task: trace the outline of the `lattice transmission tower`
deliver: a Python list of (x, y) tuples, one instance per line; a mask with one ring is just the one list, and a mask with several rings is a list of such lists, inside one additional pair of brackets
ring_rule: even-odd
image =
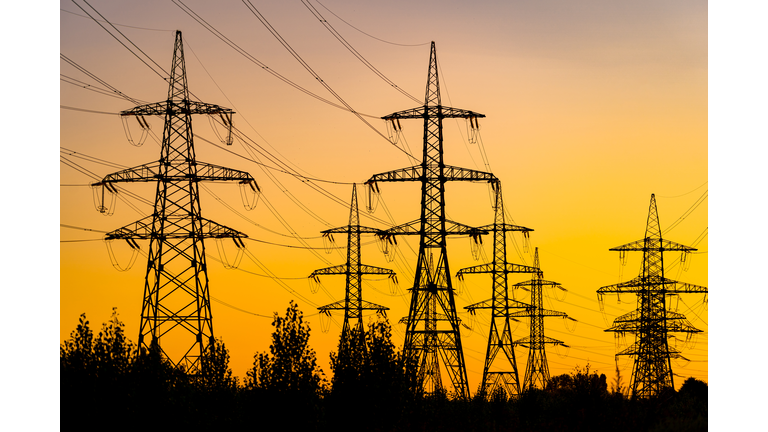
[[(385, 315), (389, 308), (362, 300), (362, 275), (386, 275), (394, 279), (395, 274), (392, 270), (368, 265), (361, 263), (361, 250), (360, 245), (361, 233), (379, 234), (382, 230), (360, 226), (356, 185), (353, 184), (352, 197), (350, 208), (349, 223), (346, 227), (335, 228), (323, 231), (323, 235), (332, 235), (338, 233), (346, 233), (348, 238), (347, 247), (347, 259), (345, 264), (330, 267), (313, 271), (308, 277), (318, 281), (320, 275), (346, 275), (345, 299), (317, 308), (322, 313), (330, 314), (330, 310), (344, 310), (344, 318), (341, 336), (340, 350), (348, 348), (348, 344), (355, 344), (365, 350), (364, 335), (363, 310), (374, 310)], [(354, 340), (349, 336), (353, 334), (357, 335), (358, 339)]]
[(122, 182), (157, 182), (156, 194), (153, 214), (105, 235), (105, 240), (124, 239), (135, 245), (135, 239), (149, 239), (149, 249), (142, 306), (138, 344), (141, 349), (149, 349), (152, 344), (159, 347), (163, 355), (176, 365), (182, 366), (191, 376), (200, 372), (200, 357), (214, 338), (204, 242), (205, 238), (232, 238), (240, 249), (245, 246), (242, 241), (247, 235), (202, 217), (197, 184), (202, 181), (236, 181), (257, 188), (255, 181), (251, 175), (245, 172), (196, 161), (191, 120), (191, 114), (219, 115), (228, 120), (231, 129), (232, 110), (216, 105), (189, 100), (181, 32), (177, 30), (169, 83), (168, 97), (166, 101), (139, 106), (122, 112), (120, 116), (164, 116), (163, 138), (159, 161), (137, 166), (108, 175), (95, 185), (108, 190), (116, 190), (113, 185)]
[(433, 393), (443, 388), (440, 365), (444, 366), (453, 386), (453, 395), (460, 398), (468, 398), (470, 394), (459, 330), (460, 321), (457, 315), (447, 256), (446, 239), (447, 235), (480, 235), (488, 232), (447, 220), (445, 216), (445, 183), (449, 181), (496, 181), (495, 175), (489, 173), (445, 165), (443, 157), (443, 140), (442, 123), (445, 118), (466, 118), (474, 120), (485, 116), (475, 112), (441, 105), (435, 45), (432, 41), (424, 106), (393, 113), (382, 119), (399, 123), (400, 119), (423, 119), (423, 157), (420, 165), (374, 175), (366, 182), (372, 190), (377, 189), (376, 182), (421, 182), (421, 215), (419, 219), (387, 230), (389, 235), (418, 235), (420, 240), (419, 249), (404, 344), (404, 354), (417, 368), (416, 373), (426, 393)]
[(492, 262), (459, 270), (456, 276), (461, 280), (465, 274), (474, 274), (487, 273), (492, 275), (492, 298), (488, 300), (465, 307), (471, 314), (475, 314), (477, 309), (491, 309), (491, 321), (480, 391), (488, 395), (501, 388), (511, 397), (520, 394), (520, 384), (510, 324), (511, 309), (529, 309), (530, 305), (510, 299), (508, 293), (508, 273), (538, 273), (539, 269), (531, 266), (508, 263), (506, 251), (506, 232), (521, 231), (526, 238), (533, 229), (506, 223), (500, 181), (492, 182), (495, 193), (494, 210), (494, 223), (478, 228), (493, 232), (493, 248), (494, 254)]
[(668, 343), (669, 333), (674, 332), (694, 333), (701, 332), (688, 322), (684, 315), (668, 309), (666, 303), (666, 297), (683, 293), (708, 293), (707, 287), (670, 280), (664, 276), (664, 252), (678, 251), (682, 252), (682, 259), (697, 249), (667, 240), (662, 238), (655, 197), (652, 193), (644, 239), (609, 249), (620, 252), (622, 261), (627, 251), (643, 251), (642, 269), (639, 276), (629, 281), (603, 287), (596, 291), (602, 307), (603, 295), (611, 293), (632, 293), (637, 295), (637, 309), (615, 319), (612, 327), (604, 331), (622, 334), (629, 333), (635, 335), (635, 343), (617, 354), (635, 357), (630, 385), (632, 397), (639, 398), (649, 398), (659, 394), (666, 388), (674, 388), (673, 375), (671, 365), (671, 358), (683, 358), (679, 351)]
[(546, 344), (566, 346), (562, 341), (548, 337), (544, 335), (544, 317), (561, 317), (567, 319), (567, 314), (557, 311), (543, 309), (543, 292), (545, 287), (563, 289), (559, 283), (545, 280), (544, 281), (539, 259), (538, 248), (535, 248), (534, 266), (540, 270), (533, 274), (531, 280), (518, 283), (512, 287), (529, 290), (531, 294), (531, 309), (510, 314), (512, 318), (530, 317), (530, 335), (514, 341), (514, 345), (525, 347), (529, 349), (525, 375), (523, 383), (523, 389), (530, 389), (535, 388), (544, 389), (550, 377), (545, 348)]

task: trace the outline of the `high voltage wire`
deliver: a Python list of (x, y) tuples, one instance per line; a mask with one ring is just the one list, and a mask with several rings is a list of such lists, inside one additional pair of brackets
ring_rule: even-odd
[(137, 105), (144, 103), (137, 99), (129, 97), (104, 81), (98, 77), (63, 54), (60, 54), (60, 58), (78, 70), (97, 82), (103, 85), (117, 95)]
[(681, 216), (670, 226), (664, 230), (664, 233), (667, 233), (673, 229), (681, 223), (684, 219), (695, 211), (700, 205), (702, 203), (707, 199), (708, 195), (708, 190), (707, 190), (693, 203), (685, 213)]
[(384, 40), (371, 35), (359, 29), (343, 19), (319, 1), (314, 0), (319, 4), (325, 9), (341, 21), (359, 32), (365, 35), (374, 39), (388, 44), (407, 47), (425, 46), (430, 44), (430, 42), (423, 43), (417, 44), (404, 44), (396, 43)]
[[(101, 21), (97, 20), (95, 21), (108, 23), (111, 25), (135, 29), (153, 31), (169, 32), (173, 32), (176, 30), (158, 29), (154, 29), (142, 27), (133, 26), (122, 24), (115, 23), (111, 23), (108, 21)], [(88, 18), (93, 19), (93, 17), (80, 15), (74, 12), (68, 11), (64, 9), (60, 9), (60, 11), (64, 12), (80, 17), (88, 19)]]
[[(195, 58), (212, 81), (227, 100), (235, 111), (240, 111), (221, 88), (192, 48), (187, 39), (186, 43), (190, 50), (193, 54)], [(309, 173), (289, 161), (262, 136), (248, 120), (246, 117), (241, 114), (241, 116), (243, 119), (254, 132), (281, 157), (286, 160), (287, 164), (293, 165), (300, 170), (308, 174)], [(211, 116), (208, 118), (216, 118)], [(279, 161), (279, 158), (274, 158)], [(261, 146), (258, 147), (262, 148)]]
[(164, 69), (145, 53), (128, 38), (85, 0), (81, 0), (92, 9), (108, 24), (140, 52), (153, 63), (157, 66), (161, 73), (156, 70), (137, 54), (105, 27), (101, 23), (100, 21), (95, 18), (82, 7), (73, 0), (72, 2), (116, 40), (148, 67), (165, 81), (167, 82), (168, 80), (169, 73)]
[(325, 19), (315, 7), (311, 5), (308, 1), (302, 0), (302, 3), (337, 40), (359, 60), (375, 74), (388, 84), (404, 95), (417, 103), (421, 103), (421, 101), (398, 86), (377, 69), (367, 60), (338, 33)]
[[(225, 36), (196, 13), (180, 0), (172, 0), (172, 2), (188, 15), (219, 39), (244, 57), (264, 70), (294, 88), (318, 100), (342, 110), (349, 111), (347, 107), (340, 105), (313, 93), (281, 75), (240, 47)], [(371, 118), (380, 118), (372, 115), (359, 113), (360, 115)]]
[(107, 89), (99, 88), (78, 80), (67, 76), (63, 74), (60, 74), (61, 78), (59, 79), (63, 82), (91, 91), (107, 96), (116, 98), (120, 99), (124, 99), (124, 97), (120, 95), (117, 95), (113, 92)]
[(243, 0), (243, 2), (248, 8), (267, 29), (312, 76), (331, 94), (354, 115), (371, 129), (396, 148), (410, 157), (418, 163), (418, 159), (406, 151), (390, 141), (387, 137), (374, 127), (359, 113), (355, 110), (318, 75), (309, 65), (287, 42), (255, 7), (249, 0)]

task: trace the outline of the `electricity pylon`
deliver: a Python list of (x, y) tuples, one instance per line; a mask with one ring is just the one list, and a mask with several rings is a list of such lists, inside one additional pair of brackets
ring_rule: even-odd
[[(335, 228), (323, 231), (323, 235), (331, 235), (337, 233), (346, 233), (348, 238), (347, 247), (347, 260), (345, 264), (326, 268), (313, 271), (309, 277), (317, 281), (320, 275), (346, 275), (345, 299), (317, 308), (322, 313), (329, 314), (331, 310), (344, 310), (344, 319), (341, 337), (340, 349), (346, 348), (346, 343), (353, 343), (365, 350), (363, 318), (363, 310), (375, 310), (385, 315), (389, 308), (362, 300), (362, 275), (369, 274), (387, 275), (392, 278), (396, 276), (392, 270), (361, 264), (360, 238), (362, 233), (371, 233), (378, 234), (382, 230), (360, 226), (356, 185), (353, 184), (352, 197), (350, 208), (349, 224), (345, 227)], [(353, 334), (357, 335), (359, 339), (354, 341), (349, 337)]]
[[(153, 214), (129, 225), (106, 234), (105, 239), (150, 240), (138, 343), (140, 349), (148, 349), (154, 343), (174, 365), (182, 366), (191, 376), (200, 372), (200, 356), (214, 339), (204, 242), (205, 238), (232, 238), (239, 248), (245, 247), (241, 239), (247, 235), (202, 217), (199, 199), (198, 181), (236, 181), (257, 188), (252, 176), (245, 172), (196, 161), (191, 122), (191, 114), (215, 114), (226, 117), (231, 125), (232, 110), (216, 105), (189, 100), (181, 32), (177, 30), (170, 77), (167, 101), (143, 105), (121, 112), (120, 116), (142, 116), (165, 115), (160, 160), (107, 175), (97, 184), (114, 191), (113, 183), (128, 182), (158, 182)], [(166, 342), (173, 336), (171, 344), (160, 345), (160, 339)], [(169, 355), (169, 350), (182, 355)]]
[(393, 113), (381, 118), (399, 123), (400, 119), (423, 119), (423, 157), (420, 165), (374, 175), (366, 182), (372, 190), (377, 189), (376, 182), (400, 182), (413, 181), (421, 183), (421, 215), (419, 219), (387, 230), (390, 235), (419, 235), (420, 243), (404, 344), (404, 354), (417, 369), (416, 373), (426, 393), (433, 393), (442, 389), (440, 363), (441, 359), (452, 383), (454, 396), (461, 398), (469, 398), (469, 390), (459, 330), (460, 321), (457, 316), (447, 257), (446, 240), (447, 235), (466, 235), (477, 236), (488, 232), (447, 220), (445, 216), (445, 183), (449, 181), (481, 181), (490, 182), (496, 180), (494, 174), (445, 165), (443, 157), (443, 142), (442, 123), (445, 118), (465, 118), (476, 119), (485, 115), (470, 111), (441, 105), (435, 45), (432, 41), (424, 106)]
[(664, 388), (674, 388), (671, 358), (683, 358), (679, 351), (668, 344), (668, 333), (673, 332), (696, 333), (701, 331), (692, 326), (684, 315), (667, 309), (665, 296), (683, 293), (708, 293), (707, 287), (684, 283), (668, 279), (664, 275), (664, 252), (681, 251), (683, 256), (697, 249), (670, 241), (662, 238), (655, 197), (652, 193), (644, 239), (609, 249), (613, 251), (619, 251), (622, 256), (628, 251), (643, 251), (641, 275), (629, 281), (603, 287), (596, 291), (601, 305), (603, 294), (614, 293), (633, 293), (637, 295), (637, 309), (615, 319), (612, 327), (604, 331), (616, 332), (620, 334), (629, 333), (635, 335), (635, 343), (617, 354), (635, 357), (630, 386), (632, 396), (636, 398), (647, 398), (659, 395)]
[[(490, 395), (498, 388), (502, 388), (510, 397), (520, 394), (520, 384), (509, 319), (511, 309), (523, 308), (528, 309), (530, 305), (510, 299), (508, 295), (508, 273), (537, 273), (539, 268), (507, 262), (506, 245), (506, 232), (521, 231), (526, 238), (532, 229), (505, 223), (504, 209), (500, 181), (492, 182), (495, 192), (494, 212), (495, 216), (493, 224), (477, 228), (493, 232), (493, 246), (494, 254), (492, 262), (459, 270), (456, 275), (461, 280), (465, 274), (488, 273), (492, 275), (492, 298), (488, 300), (464, 307), (474, 316), (476, 309), (491, 309), (491, 323), (480, 391)], [(504, 356), (497, 356), (501, 350)]]
[(535, 388), (544, 389), (550, 377), (545, 348), (546, 344), (566, 346), (562, 341), (551, 338), (544, 335), (544, 317), (557, 317), (568, 318), (566, 313), (543, 309), (543, 290), (545, 286), (554, 288), (563, 289), (558, 282), (544, 281), (539, 259), (538, 248), (535, 248), (534, 266), (540, 270), (533, 274), (531, 280), (515, 284), (512, 288), (520, 288), (529, 290), (531, 294), (531, 308), (525, 311), (521, 311), (510, 314), (510, 317), (530, 317), (530, 332), (529, 336), (514, 341), (514, 345), (518, 345), (529, 349), (528, 357), (523, 385), (524, 390)]

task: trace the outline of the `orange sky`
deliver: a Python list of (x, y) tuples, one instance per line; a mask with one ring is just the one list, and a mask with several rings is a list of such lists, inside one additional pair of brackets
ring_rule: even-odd
[[(621, 275), (618, 254), (607, 249), (642, 238), (651, 193), (656, 193), (663, 237), (689, 246), (708, 231), (708, 200), (686, 213), (708, 189), (708, 16), (706, 2), (523, 1), (513, 2), (352, 2), (325, 0), (321, 3), (359, 30), (391, 43), (380, 42), (349, 26), (312, 1), (329, 22), (367, 60), (404, 90), (423, 100), (430, 41), (436, 41), (443, 104), (486, 114), (480, 121), (482, 142), (492, 172), (503, 182), (505, 206), (517, 224), (533, 228), (531, 254), (507, 252), (512, 263), (531, 264), (533, 247), (539, 247), (544, 278), (561, 283), (569, 292), (565, 298), (544, 300), (546, 308), (563, 311), (579, 321), (572, 334), (560, 319), (546, 320), (546, 333), (571, 345), (571, 350), (547, 350), (552, 376), (586, 364), (613, 379), (615, 346), (613, 334), (603, 331), (615, 317), (635, 308), (633, 297), (606, 298), (605, 318), (599, 311), (595, 290), (638, 275), (641, 254), (630, 255)], [(374, 174), (412, 165), (409, 159), (351, 114), (317, 101), (283, 83), (221, 42), (172, 2), (88, 2), (165, 70), (170, 66), (175, 29), (183, 30), (189, 88), (200, 100), (235, 109), (235, 124), (255, 141), (313, 177), (341, 183), (362, 183)], [(146, 257), (124, 273), (114, 270), (99, 232), (117, 229), (151, 212), (151, 206), (133, 200), (139, 214), (120, 201), (112, 217), (101, 216), (93, 207), (89, 176), (60, 164), (60, 340), (66, 339), (83, 311), (97, 329), (116, 305), (133, 341), (137, 337)], [(209, 184), (201, 193), (202, 215), (266, 242), (300, 246), (265, 204), (265, 199), (312, 246), (321, 247), (320, 230), (347, 224), (348, 211), (290, 176), (274, 174), (277, 184), (257, 165), (200, 140), (195, 142), (198, 160), (251, 172), (264, 191), (256, 210), (243, 211), (236, 184)], [(362, 65), (298, 2), (251, 2), (290, 45), (334, 91), (359, 112), (379, 116), (417, 106)], [(268, 350), (272, 320), (241, 311), (270, 316), (296, 298), (246, 257), (237, 271), (208, 260), (215, 332), (229, 347), (233, 372), (243, 378), (256, 352)], [(149, 103), (166, 99), (166, 83), (71, 2), (60, 2), (60, 53), (125, 94)], [(312, 327), (311, 343), (325, 372), (329, 373), (328, 352), (336, 347), (342, 316), (336, 315), (328, 333), (323, 333), (314, 307), (344, 298), (344, 277), (323, 277), (325, 290), (312, 295), (306, 278), (313, 270), (344, 262), (344, 250), (329, 255), (248, 240), (248, 250), (288, 286), (312, 302), (298, 300)], [(189, 0), (184, 3), (244, 50), (290, 80), (327, 99), (333, 97), (289, 54), (241, 2), (217, 3)], [(158, 160), (159, 145), (150, 138), (141, 148), (129, 145), (118, 116), (60, 109), (60, 147), (127, 167)], [(393, 296), (384, 280), (364, 285), (363, 299), (388, 306), (392, 323), (406, 315), (417, 240), (400, 241), (404, 262), (387, 263), (370, 238), (363, 238), (363, 262), (397, 271), (401, 286)], [(682, 350), (691, 363), (672, 361), (677, 387), (689, 375), (708, 381), (708, 311), (699, 295), (682, 295), (679, 309), (701, 333), (694, 347)], [(493, 216), (486, 184), (447, 184), (447, 217), (469, 225), (491, 224)], [(467, 143), (465, 122), (445, 122), (445, 161), (449, 164), (485, 171), (479, 145)], [(112, 113), (133, 107), (131, 103), (60, 81), (61, 106)], [(489, 319), (480, 312), (471, 332), (462, 335), (471, 391), (480, 383)], [(413, 185), (381, 184), (383, 201), (399, 224), (419, 217), (419, 192)], [(673, 267), (667, 277), (708, 286), (708, 239), (704, 235), (688, 271)], [(469, 276), (456, 305), (462, 319), (470, 323), (463, 306), (490, 298), (491, 276)], [(486, 260), (474, 261), (466, 238), (448, 240), (451, 271), (490, 260), (490, 236), (484, 249)], [(403, 122), (407, 144), (420, 155), (422, 123)], [(61, 154), (100, 177), (119, 169)], [(192, 125), (196, 134), (218, 143), (207, 118), (198, 117)], [(59, 73), (90, 84), (102, 86), (62, 60)], [(350, 185), (318, 183), (348, 203)], [(155, 198), (152, 185), (124, 186), (150, 202)], [(129, 253), (126, 244), (115, 243), (115, 253), (124, 265)], [(626, 382), (631, 372), (631, 360), (618, 361)], [(300, 209), (287, 195), (311, 209), (325, 224)], [(404, 327), (396, 325), (395, 344), (402, 345)], [(526, 351), (517, 351), (518, 368), (524, 371)], [(160, 118), (149, 120), (158, 136), (163, 132)], [(512, 336), (522, 338), (529, 330), (522, 322)], [(216, 244), (206, 241), (208, 254), (218, 259)], [(236, 142), (229, 150), (245, 157), (243, 146)], [(371, 124), (386, 134), (384, 121), (372, 119)], [(240, 211), (248, 220), (227, 209), (216, 197)], [(381, 204), (374, 216), (387, 218)], [(510, 284), (527, 279), (510, 275)], [(95, 16), (84, 2), (75, 2)], [(377, 226), (363, 216), (362, 224)]]

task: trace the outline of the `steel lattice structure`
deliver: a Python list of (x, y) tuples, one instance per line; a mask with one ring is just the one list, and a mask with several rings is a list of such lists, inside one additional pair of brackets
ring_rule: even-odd
[(515, 284), (512, 288), (519, 288), (528, 289), (531, 294), (531, 308), (525, 311), (521, 311), (510, 314), (510, 317), (530, 317), (530, 332), (529, 336), (514, 341), (514, 345), (518, 345), (529, 349), (528, 357), (523, 385), (524, 389), (538, 388), (543, 390), (550, 377), (545, 348), (546, 344), (566, 346), (562, 341), (551, 338), (544, 335), (544, 317), (557, 317), (568, 318), (566, 313), (543, 309), (543, 293), (544, 287), (563, 289), (559, 283), (544, 280), (539, 259), (538, 248), (535, 248), (534, 265), (539, 271), (534, 273), (531, 280)]
[(629, 281), (603, 287), (597, 290), (600, 303), (604, 294), (613, 293), (632, 293), (637, 295), (637, 309), (615, 319), (612, 327), (604, 331), (615, 332), (620, 334), (629, 333), (635, 335), (635, 343), (616, 355), (635, 356), (630, 386), (632, 396), (638, 398), (648, 398), (658, 395), (666, 388), (674, 388), (671, 358), (683, 358), (679, 351), (668, 344), (668, 333), (673, 332), (695, 333), (701, 331), (692, 326), (684, 315), (667, 309), (666, 304), (666, 296), (684, 293), (708, 293), (707, 287), (669, 280), (664, 275), (664, 252), (679, 251), (686, 254), (697, 249), (677, 243), (662, 238), (655, 197), (652, 193), (644, 239), (610, 249), (624, 254), (628, 251), (643, 251), (641, 275)]
[[(537, 273), (539, 268), (507, 262), (506, 245), (506, 232), (521, 231), (526, 238), (532, 229), (506, 223), (500, 181), (492, 183), (495, 192), (494, 211), (494, 223), (478, 228), (493, 232), (493, 246), (494, 254), (492, 262), (459, 270), (456, 275), (461, 280), (465, 274), (474, 274), (487, 273), (492, 275), (492, 298), (488, 300), (464, 307), (473, 315), (477, 309), (491, 309), (491, 323), (480, 391), (490, 394), (500, 387), (511, 397), (520, 394), (520, 384), (509, 319), (511, 309), (528, 309), (530, 305), (510, 299), (508, 295), (508, 273)], [(498, 356), (501, 351), (505, 356)]]
[[(361, 262), (360, 238), (362, 233), (380, 234), (382, 230), (360, 226), (356, 185), (353, 185), (352, 198), (350, 207), (349, 224), (343, 227), (322, 231), (323, 235), (331, 235), (335, 233), (346, 233), (348, 238), (347, 247), (347, 259), (345, 264), (316, 270), (308, 277), (317, 280), (320, 275), (346, 275), (346, 288), (344, 301), (335, 302), (318, 308), (320, 312), (329, 314), (331, 310), (344, 310), (344, 319), (341, 337), (341, 349), (345, 348), (347, 343), (355, 343), (364, 349), (365, 347), (364, 339), (363, 310), (375, 310), (385, 315), (389, 308), (362, 300), (362, 275), (366, 274), (385, 275), (395, 278), (395, 273), (391, 270), (363, 264)], [(353, 342), (349, 336), (355, 329), (359, 339)]]
[(242, 241), (247, 235), (202, 217), (199, 198), (198, 181), (235, 181), (249, 185), (256, 190), (257, 186), (252, 176), (245, 172), (196, 161), (191, 120), (191, 114), (216, 114), (226, 118), (231, 128), (232, 110), (215, 105), (189, 100), (181, 32), (176, 31), (167, 101), (139, 106), (122, 112), (120, 116), (165, 116), (160, 161), (124, 170), (106, 176), (97, 184), (114, 191), (113, 184), (124, 182), (157, 182), (154, 212), (150, 216), (106, 234), (105, 239), (150, 240), (138, 342), (139, 348), (148, 349), (153, 344), (160, 348), (164, 356), (177, 366), (182, 366), (191, 376), (200, 372), (200, 356), (214, 339), (204, 242), (205, 238), (232, 238), (239, 247), (244, 247)]
[(393, 113), (381, 118), (397, 122), (401, 119), (423, 119), (423, 157), (420, 165), (374, 175), (365, 183), (375, 190), (377, 182), (398, 182), (413, 181), (421, 183), (421, 215), (419, 219), (390, 229), (387, 233), (397, 235), (419, 235), (420, 242), (404, 345), (404, 353), (418, 368), (416, 372), (425, 392), (432, 393), (443, 388), (440, 368), (441, 360), (453, 385), (453, 393), (456, 397), (468, 398), (470, 394), (459, 330), (460, 322), (456, 311), (446, 249), (446, 236), (451, 235), (480, 235), (488, 232), (447, 220), (445, 216), (445, 183), (449, 181), (482, 181), (491, 182), (497, 180), (493, 174), (445, 165), (443, 158), (443, 140), (442, 123), (445, 118), (468, 118), (475, 119), (486, 116), (475, 112), (441, 105), (435, 45), (432, 41), (424, 106)]

